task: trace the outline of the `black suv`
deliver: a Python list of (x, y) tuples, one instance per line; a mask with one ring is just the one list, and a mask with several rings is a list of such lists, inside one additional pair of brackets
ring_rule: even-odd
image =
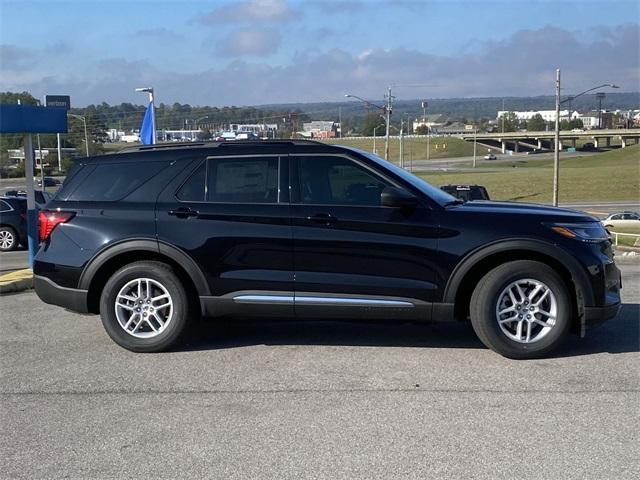
[(177, 342), (190, 320), (200, 317), (274, 317), (278, 319), (376, 319), (398, 321), (469, 321), (484, 344), (511, 359), (543, 356), (559, 345), (570, 330), (583, 335), (586, 328), (616, 315), (619, 307), (620, 272), (614, 264), (611, 243), (600, 221), (583, 213), (537, 205), (477, 201), (466, 203), (370, 153), (361, 150), (306, 141), (275, 141), (178, 144), (140, 147), (125, 152), (79, 161), (40, 218), (41, 246), (34, 263), (35, 290), (43, 301), (79, 312), (100, 313), (106, 331), (121, 347), (140, 352), (162, 351)]

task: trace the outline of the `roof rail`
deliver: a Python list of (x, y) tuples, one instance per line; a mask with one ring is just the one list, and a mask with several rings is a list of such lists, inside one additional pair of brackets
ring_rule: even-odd
[(189, 148), (205, 148), (224, 147), (271, 144), (272, 145), (325, 145), (324, 143), (313, 140), (299, 139), (270, 139), (266, 140), (251, 140), (215, 141), (187, 142), (162, 143), (151, 145), (139, 145), (128, 147), (113, 153), (126, 153), (144, 151), (149, 151), (170, 149)]

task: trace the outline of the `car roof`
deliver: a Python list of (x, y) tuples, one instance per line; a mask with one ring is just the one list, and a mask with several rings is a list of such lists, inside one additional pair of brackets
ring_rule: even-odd
[(315, 141), (294, 139), (290, 140), (243, 140), (230, 142), (222, 141), (191, 142), (177, 143), (165, 143), (153, 145), (141, 145), (133, 147), (128, 147), (120, 151), (104, 155), (84, 158), (78, 162), (83, 164), (119, 161), (129, 161), (139, 159), (140, 153), (158, 160), (175, 159), (182, 157), (191, 157), (194, 153), (214, 156), (248, 154), (283, 153), (293, 150), (297, 153), (335, 153), (340, 152), (347, 153), (351, 152), (350, 148)]

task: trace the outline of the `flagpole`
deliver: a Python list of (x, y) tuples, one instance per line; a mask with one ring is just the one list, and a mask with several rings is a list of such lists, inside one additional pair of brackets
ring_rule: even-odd
[(157, 139), (156, 136), (155, 108), (154, 99), (154, 87), (144, 87), (134, 89), (138, 92), (143, 92), (148, 93), (149, 97), (149, 101), (151, 108), (151, 113), (152, 135), (152, 144), (156, 144)]

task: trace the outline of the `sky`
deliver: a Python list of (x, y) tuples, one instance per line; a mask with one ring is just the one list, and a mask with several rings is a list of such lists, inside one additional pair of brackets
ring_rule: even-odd
[(100, 103), (144, 102), (143, 95), (134, 91), (136, 87), (154, 86), (157, 102), (199, 105), (256, 105), (278, 103), (343, 101), (346, 93), (380, 100), (390, 84), (398, 98), (443, 98), (553, 95), (556, 68), (561, 68), (563, 92), (575, 93), (602, 83), (617, 83), (623, 91), (640, 91), (640, 1), (595, 0), (567, 1), (535, 0), (468, 1), (446, 0), (179, 0), (167, 1), (135, 0), (78, 0), (60, 1), (0, 0), (0, 91), (28, 91), (40, 98), (45, 94), (70, 94), (74, 107)]

